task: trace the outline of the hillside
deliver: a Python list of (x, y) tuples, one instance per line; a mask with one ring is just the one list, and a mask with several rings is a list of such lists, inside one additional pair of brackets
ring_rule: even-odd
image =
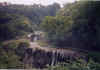
[[(57, 11), (60, 9), (60, 5), (56, 3), (55, 4), (47, 6), (40, 5), (36, 4), (32, 5), (20, 5), (12, 4), (5, 6), (7, 5), (3, 6), (0, 6), (0, 11), (9, 13), (10, 14), (15, 14), (24, 15), (24, 16), (29, 18), (30, 19), (32, 23), (38, 24), (41, 23), (41, 22), (45, 16), (55, 16)], [(37, 19), (38, 19), (38, 20), (37, 21)]]
[(60, 8), (60, 5), (56, 3), (46, 6), (36, 4), (32, 5), (27, 5), (7, 4), (3, 4), (5, 5), (0, 4), (0, 53), (0, 69), (33, 69), (38, 70), (36, 69), (57, 70), (100, 70), (100, 42), (99, 44), (100, 38), (99, 36), (100, 32), (100, 22), (99, 24), (100, 18), (99, 19), (100, 13), (100, 2), (96, 1), (74, 1), (76, 2), (66, 4), (63, 8)]

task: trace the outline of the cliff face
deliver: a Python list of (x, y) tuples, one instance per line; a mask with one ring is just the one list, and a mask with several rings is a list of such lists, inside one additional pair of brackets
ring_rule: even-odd
[[(10, 43), (2, 47), (0, 47), (0, 50), (4, 52), (3, 55), (4, 53), (4, 56), (6, 52), (7, 57), (8, 57), (7, 60), (10, 58), (9, 64), (10, 62), (11, 64), (11, 61), (15, 64), (15, 63), (18, 63), (18, 64), (16, 64), (16, 66), (20, 66), (19, 63), (17, 62), (21, 62), (20, 63), (23, 64), (23, 68), (27, 69), (38, 68), (46, 68), (48, 66), (54, 66), (59, 63), (64, 63), (62, 62), (67, 63), (68, 63), (72, 62), (81, 58), (83, 59), (87, 58), (79, 51), (76, 51), (71, 49), (59, 48), (42, 47), (36, 42), (30, 42), (30, 44), (26, 42), (22, 42), (18, 44), (18, 47), (15, 43), (13, 47), (12, 44), (13, 43)], [(0, 55), (1, 55), (1, 56), (2, 58), (2, 53)], [(12, 64), (14, 67), (15, 65)], [(16, 48), (15, 46), (15, 44), (16, 45)], [(17, 56), (18, 58), (16, 58)], [(13, 57), (13, 61), (12, 59)], [(15, 60), (17, 59), (17, 61)]]
[(72, 61), (76, 60), (80, 58), (84, 58), (84, 56), (81, 56), (78, 52), (65, 49), (52, 49), (52, 48), (48, 50), (36, 48), (36, 49), (29, 48), (25, 49), (24, 47), (24, 51), (23, 56), (21, 54), (23, 53), (19, 53), (21, 56), (21, 61), (25, 64), (25, 68), (44, 68), (48, 66), (49, 64), (49, 66), (53, 66), (57, 64), (58, 63), (63, 62), (67, 62), (68, 64), (71, 60)]

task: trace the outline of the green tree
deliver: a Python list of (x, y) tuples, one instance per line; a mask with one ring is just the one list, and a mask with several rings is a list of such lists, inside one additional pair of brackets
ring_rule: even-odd
[(5, 13), (0, 13), (1, 14), (0, 19), (0, 41), (12, 39), (16, 38), (16, 36), (22, 36), (29, 32), (32, 32), (32, 28), (30, 23), (28, 19), (29, 18), (23, 17), (25, 16), (20, 16), (16, 14), (17, 15), (12, 14), (8, 14), (4, 12)]
[[(65, 5), (65, 7), (60, 10), (57, 14), (57, 16), (52, 18), (52, 19), (55, 18), (55, 20), (51, 20), (51, 18), (48, 18), (47, 20), (47, 17), (45, 22), (42, 23), (45, 23), (44, 29), (48, 31), (45, 31), (50, 35), (49, 38), (51, 38), (52, 40), (52, 38), (55, 39), (56, 38), (56, 42), (57, 42), (59, 43), (57, 44), (63, 45), (67, 47), (71, 46), (70, 47), (85, 49), (90, 50), (100, 50), (99, 44), (100, 46), (99, 40), (100, 40), (99, 36), (100, 32), (99, 26), (100, 26), (99, 22), (100, 18), (99, 19), (100, 6), (99, 8), (100, 3), (96, 1), (76, 1), (76, 2)], [(63, 18), (60, 22), (59, 19), (61, 19), (63, 17), (65, 17), (65, 19)], [(57, 37), (57, 35), (62, 35), (60, 39), (60, 36)], [(52, 33), (53, 31), (54, 33), (55, 34), (51, 33), (50, 33), (50, 29)], [(67, 44), (71, 44), (73, 45), (65, 45)], [(52, 24), (52, 25), (50, 28), (49, 26)], [(62, 25), (62, 28), (59, 26)], [(52, 36), (52, 35), (55, 36), (54, 38)], [(63, 39), (63, 41), (60, 40)], [(59, 40), (61, 42), (58, 42)], [(55, 25), (58, 24), (60, 25)], [(66, 44), (64, 44), (65, 42)], [(48, 21), (50, 22), (47, 22)], [(70, 37), (67, 37), (68, 36)], [(52, 41), (53, 43), (53, 40)]]
[[(44, 22), (41, 24), (41, 26), (43, 29), (46, 32), (47, 38), (51, 43), (55, 44), (56, 46), (65, 46), (67, 40), (67, 38), (70, 38), (71, 35), (73, 35), (71, 34), (70, 30), (71, 32), (72, 24), (73, 22), (72, 21), (67, 22), (69, 20), (73, 19), (70, 17), (61, 16), (59, 17), (59, 16), (56, 16), (56, 17), (50, 17), (50, 16), (46, 17), (46, 19), (44, 20)], [(71, 45), (71, 43), (69, 43)], [(67, 22), (67, 23), (66, 22)], [(68, 44), (67, 45), (68, 45)]]

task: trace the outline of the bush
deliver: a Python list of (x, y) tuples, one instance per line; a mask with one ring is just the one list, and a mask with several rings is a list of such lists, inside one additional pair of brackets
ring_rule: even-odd
[(24, 55), (23, 51), (24, 52), (25, 52), (25, 48), (26, 50), (29, 45), (28, 41), (16, 40), (10, 40), (12, 41), (8, 41), (0, 44), (0, 69), (19, 69), (19, 68), (23, 69), (24, 68), (24, 64), (20, 61), (21, 58), (22, 57), (15, 53), (19, 53), (20, 55)]
[(20, 44), (19, 42), (18, 48), (17, 46), (16, 51), (17, 55), (21, 56), (22, 57), (23, 57), (25, 53), (27, 48), (29, 47), (29, 43), (27, 42), (21, 42)]
[(55, 66), (51, 67), (53, 66), (51, 66), (47, 69), (52, 70), (50, 69), (55, 70), (100, 70), (100, 63), (97, 63), (91, 60), (88, 62), (87, 62), (83, 60), (78, 60), (80, 61), (76, 61), (71, 63), (65, 63), (59, 64)]
[(10, 69), (15, 68), (13, 69), (17, 68), (16, 69), (20, 68), (24, 68), (24, 66), (22, 62), (20, 61), (20, 57), (16, 55), (14, 50), (11, 50), (7, 49), (7, 51), (1, 47), (0, 48), (0, 69)]
[(90, 52), (89, 51), (88, 56), (94, 60), (96, 62), (100, 62), (100, 52), (95, 51), (93, 52), (94, 51)]

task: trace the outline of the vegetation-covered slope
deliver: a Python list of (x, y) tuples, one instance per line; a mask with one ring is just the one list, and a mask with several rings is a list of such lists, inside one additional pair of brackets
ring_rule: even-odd
[(48, 37), (48, 41), (49, 40), (57, 45), (57, 46), (62, 47), (69, 47), (80, 48), (89, 50), (93, 49), (94, 50), (99, 50), (100, 47), (98, 46), (100, 45), (99, 42), (99, 30), (100, 32), (99, 25), (100, 25), (99, 22), (100, 18), (99, 20), (100, 13), (99, 15), (100, 9), (99, 7), (100, 3), (96, 1), (80, 1), (78, 2), (77, 2), (65, 5), (65, 7), (61, 9), (59, 13), (58, 13), (56, 17), (50, 17), (48, 16), (44, 21), (42, 25), (44, 31), (46, 31)]
[(7, 14), (7, 12), (0, 12), (0, 41), (14, 39), (18, 36), (22, 36), (29, 32), (32, 32), (32, 28), (29, 20), (27, 17), (16, 15), (18, 14), (14, 15), (16, 14)]
[[(48, 6), (36, 5), (27, 6), (23, 5), (9, 5), (1, 6), (0, 4), (0, 53), (1, 51), (0, 56), (0, 69), (17, 69), (15, 68), (20, 69), (18, 68), (22, 69), (28, 66), (21, 60), (23, 60), (25, 56), (26, 58), (25, 54), (25, 50), (26, 52), (25, 48), (27, 49), (29, 47), (29, 43), (27, 39), (27, 35), (33, 32), (35, 28), (39, 28), (40, 27), (36, 24), (40, 24), (42, 20), (45, 16), (49, 15), (51, 16), (55, 16), (57, 11), (58, 9), (59, 11), (60, 6), (57, 4), (55, 4), (53, 5)], [(24, 38), (25, 38), (24, 40), (20, 40)], [(31, 67), (30, 65), (29, 67)]]
[(28, 6), (24, 5), (14, 5), (10, 4), (12, 5), (0, 6), (0, 40), (6, 40), (16, 38), (16, 36), (21, 36), (26, 34), (26, 32), (31, 32), (35, 30), (35, 29), (39, 29), (39, 25), (37, 24), (40, 24), (42, 20), (43, 20), (45, 16), (49, 15), (51, 16), (55, 16), (57, 11), (61, 8), (60, 7), (59, 4), (54, 4), (49, 6), (35, 5)]
[[(99, 38), (100, 30), (100, 22), (99, 24), (100, 18), (99, 19), (100, 13), (100, 2), (94, 1), (79, 1), (77, 2), (71, 3), (64, 6), (65, 7), (59, 10), (61, 11), (58, 11), (60, 7), (59, 6), (58, 4), (55, 4), (47, 7), (39, 5), (30, 6), (18, 5), (0, 6), (0, 52), (1, 50), (0, 57), (0, 68), (25, 68), (33, 68), (34, 66), (42, 68), (45, 66), (47, 67), (45, 64), (51, 64), (51, 67), (50, 69), (61, 70), (100, 70), (100, 57), (99, 53), (100, 49), (100, 42), (99, 44), (100, 36)], [(29, 42), (22, 42), (23, 40), (20, 42), (19, 43), (20, 39), (18, 40), (12, 40), (14, 39), (18, 39), (15, 37), (19, 37), (21, 38), (26, 34), (30, 33), (34, 31), (34, 26), (33, 28), (32, 23), (36, 23), (37, 24), (41, 23), (44, 18), (43, 24), (40, 24), (42, 30), (46, 33), (46, 37), (45, 37), (51, 46), (52, 44), (56, 47), (65, 48), (76, 48), (76, 52), (78, 49), (82, 49), (83, 51), (88, 50), (88, 53), (85, 54), (90, 55), (85, 58), (82, 53), (81, 55), (84, 60), (82, 60), (79, 58), (81, 60), (75, 60), (72, 58), (78, 56), (80, 55), (72, 53), (73, 55), (73, 57), (71, 56), (71, 54), (66, 51), (68, 55), (68, 56), (65, 54), (63, 49), (57, 50), (54, 51), (49, 49), (50, 51), (51, 52), (46, 51), (39, 49), (41, 50), (36, 49), (35, 52), (32, 48), (28, 48), (29, 46)], [(52, 67), (52, 63), (54, 60), (56, 62), (56, 60), (63, 61), (64, 61), (64, 64), (59, 63), (53, 66)], [(28, 39), (24, 39), (24, 41), (28, 41)], [(94, 53), (94, 51), (97, 51), (98, 49), (98, 52)], [(57, 10), (58, 12), (56, 16), (56, 14)], [(44, 20), (45, 15), (46, 17)], [(35, 28), (39, 28), (39, 26), (38, 27)], [(62, 53), (62, 54), (58, 54), (60, 53)], [(50, 59), (50, 61), (47, 60)], [(93, 60), (88, 60), (91, 59)]]
[(41, 22), (44, 18), (46, 16), (55, 16), (57, 11), (60, 9), (60, 5), (56, 3), (55, 4), (47, 6), (40, 5), (36, 5), (38, 4), (28, 6), (26, 5), (10, 5), (4, 6), (0, 6), (0, 11), (4, 11), (2, 12), (6, 11), (7, 13), (14, 14), (24, 15), (24, 16), (29, 18), (30, 19), (32, 23), (38, 24), (41, 23)]

